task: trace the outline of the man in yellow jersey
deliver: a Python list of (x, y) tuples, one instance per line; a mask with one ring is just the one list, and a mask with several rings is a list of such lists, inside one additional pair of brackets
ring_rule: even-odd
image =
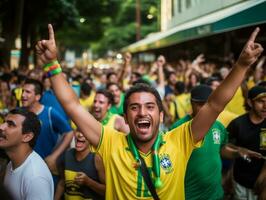
[(96, 91), (96, 96), (95, 94), (94, 102), (92, 106), (92, 114), (95, 118), (97, 120), (103, 125), (106, 126), (111, 127), (117, 130), (118, 131), (125, 133), (129, 133), (129, 128), (127, 124), (125, 122), (124, 118), (118, 115), (111, 112), (110, 113), (110, 108), (112, 105), (113, 100), (113, 96), (111, 93), (104, 89), (99, 89), (101, 90)]
[(96, 119), (81, 106), (75, 94), (61, 73), (61, 69), (57, 59), (57, 49), (52, 26), (48, 24), (49, 34), (49, 39), (40, 41), (36, 45), (38, 64), (44, 66), (44, 69), (51, 78), (52, 85), (57, 96), (66, 111), (92, 145), (96, 148), (103, 159), (106, 175), (106, 199), (153, 199), (144, 181), (139, 165), (140, 156), (144, 159), (151, 176), (151, 179), (155, 180), (156, 191), (160, 199), (176, 199), (180, 200), (184, 199), (184, 178), (187, 163), (193, 149), (200, 146), (203, 138), (219, 114), (232, 97), (244, 78), (246, 72), (262, 53), (263, 49), (260, 44), (254, 42), (259, 31), (259, 27), (254, 31), (249, 39), (233, 69), (221, 85), (212, 94), (193, 120), (188, 122), (166, 134), (159, 134), (159, 125), (163, 118), (162, 102), (158, 93), (155, 89), (146, 85), (137, 85), (131, 88), (125, 95), (124, 112), (124, 117), (130, 128), (130, 134), (126, 136), (122, 134), (114, 134), (115, 130), (107, 127), (103, 127)]
[(85, 109), (90, 110), (93, 104), (94, 99), (95, 95), (95, 92), (89, 84), (85, 80), (81, 85), (80, 95), (80, 99), (79, 97), (80, 102), (83, 106)]
[[(229, 111), (229, 110), (224, 109), (223, 112), (221, 112), (217, 119), (220, 122), (225, 126), (223, 127), (227, 127), (230, 122), (237, 117), (238, 117), (238, 115), (234, 113)], [(214, 90), (220, 85), (222, 80), (221, 80), (217, 77), (211, 76), (213, 77), (210, 77), (206, 80), (206, 84), (210, 86), (212, 89), (213, 90)]]
[(190, 99), (190, 93), (186, 93), (185, 90), (185, 86), (184, 82), (178, 81), (175, 86), (175, 88), (176, 92), (174, 101), (170, 103), (170, 108), (169, 110), (173, 120), (172, 121), (174, 122), (186, 116), (187, 115), (192, 113), (192, 111)]

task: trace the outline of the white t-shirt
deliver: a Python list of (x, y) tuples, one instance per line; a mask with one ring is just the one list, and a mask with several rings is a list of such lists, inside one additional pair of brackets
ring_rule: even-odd
[(40, 156), (34, 151), (33, 151), (21, 165), (13, 171), (11, 162), (8, 163), (4, 180), (4, 184), (6, 188), (10, 193), (14, 199), (23, 200), (52, 200), (54, 195), (54, 186), (52, 176), (46, 164)]

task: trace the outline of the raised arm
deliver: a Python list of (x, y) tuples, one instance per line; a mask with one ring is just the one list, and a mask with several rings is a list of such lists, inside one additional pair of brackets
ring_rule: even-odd
[(125, 80), (130, 79), (130, 77), (132, 73), (132, 68), (131, 63), (132, 55), (128, 52), (127, 51), (123, 57), (124, 57), (124, 62), (121, 73), (119, 74), (118, 79), (118, 80), (122, 87), (123, 92), (124, 91), (129, 88), (125, 88), (124, 81)]
[[(55, 92), (56, 96), (66, 112), (74, 122), (84, 134), (84, 135), (88, 140), (94, 147), (98, 146), (100, 140), (101, 134), (101, 124), (88, 112), (80, 105), (78, 98), (75, 93), (62, 74), (58, 73), (58, 74), (54, 75), (50, 78), (54, 92)], [(49, 40), (42, 40), (37, 43), (36, 47), (37, 61), (40, 66), (44, 66), (57, 60), (57, 49), (54, 34), (53, 28), (51, 24), (48, 25), (49, 35)]]
[(165, 84), (165, 80), (164, 76), (163, 67), (165, 65), (166, 61), (164, 56), (160, 55), (157, 59), (156, 63), (158, 68), (157, 71), (158, 69), (158, 87), (164, 88)]
[(198, 113), (194, 118), (191, 126), (194, 139), (196, 142), (202, 139), (208, 131), (211, 126), (218, 116), (223, 110), (226, 105), (231, 99), (235, 93), (237, 89), (241, 84), (249, 67), (256, 61), (261, 54), (263, 50), (262, 46), (255, 42), (256, 37), (259, 31), (259, 28), (256, 28), (245, 45), (238, 59), (231, 72), (217, 89), (212, 93), (207, 102), (201, 109)]

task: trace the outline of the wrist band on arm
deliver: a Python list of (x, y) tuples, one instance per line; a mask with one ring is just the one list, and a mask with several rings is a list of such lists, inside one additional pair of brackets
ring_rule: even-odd
[(62, 71), (61, 67), (59, 66), (60, 67), (46, 73), (47, 77), (50, 77), (61, 73)]
[(53, 61), (53, 62), (45, 64), (43, 67), (43, 68), (45, 72), (47, 77), (50, 77), (58, 74), (62, 72), (62, 70), (59, 63), (57, 62), (59, 61)]
[(50, 63), (45, 64), (43, 67), (44, 68), (49, 67), (60, 63), (56, 60), (54, 61), (53, 61)]

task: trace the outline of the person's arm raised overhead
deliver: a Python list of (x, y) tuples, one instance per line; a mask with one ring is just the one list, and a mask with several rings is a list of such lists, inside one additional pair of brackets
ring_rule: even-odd
[(44, 66), (44, 70), (48, 73), (46, 74), (51, 77), (50, 79), (56, 96), (67, 113), (74, 122), (84, 134), (84, 135), (93, 146), (97, 147), (100, 140), (101, 134), (101, 124), (88, 112), (80, 105), (78, 98), (73, 90), (64, 77), (61, 73), (61, 68), (57, 61), (57, 49), (54, 34), (53, 28), (51, 24), (48, 25), (49, 35), (49, 40), (42, 40), (37, 43), (36, 47), (37, 61), (40, 66)]
[(256, 28), (251, 35), (244, 47), (238, 59), (230, 73), (222, 83), (211, 95), (206, 103), (194, 118), (191, 125), (193, 136), (195, 142), (200, 141), (205, 135), (208, 131), (211, 126), (218, 116), (223, 110), (226, 105), (231, 99), (235, 93), (237, 89), (241, 84), (245, 77), (245, 75), (250, 66), (256, 61), (263, 51), (262, 47), (259, 43), (255, 43), (256, 37), (259, 31), (259, 28)]
[(165, 57), (161, 55), (157, 58), (156, 65), (157, 63), (157, 67), (158, 73), (157, 71), (158, 77), (158, 87), (160, 87), (164, 88), (165, 84), (165, 80), (164, 75), (163, 68), (166, 62)]

